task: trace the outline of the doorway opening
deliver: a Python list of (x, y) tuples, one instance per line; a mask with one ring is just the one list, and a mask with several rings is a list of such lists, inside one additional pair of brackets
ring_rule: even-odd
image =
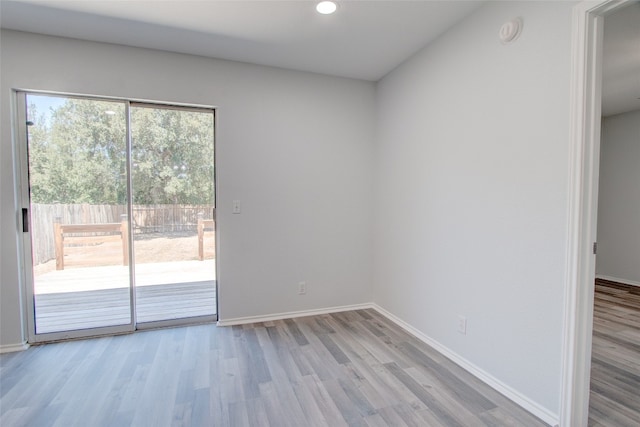
[(125, 332), (143, 328), (217, 320), (215, 218), (214, 109), (165, 105), (109, 99), (17, 91), (19, 115), (18, 125), (23, 125), (18, 147), (22, 172), (23, 239), (29, 335), (29, 342), (35, 342)]
[(603, 23), (605, 16), (631, 2), (630, 0), (599, 0), (595, 2), (583, 1), (574, 7), (573, 21), (570, 140), (569, 204), (568, 213), (567, 256), (562, 381), (560, 416), (560, 425), (587, 425), (589, 417), (589, 400), (594, 298), (596, 222), (597, 215), (601, 111)]
[(591, 357), (589, 424), (637, 425), (640, 421), (640, 401), (634, 391), (640, 389), (640, 366), (637, 362), (640, 358), (640, 322), (633, 321), (640, 318), (640, 268), (637, 262), (640, 256), (640, 168), (640, 86), (636, 77), (640, 74), (640, 58), (637, 54), (640, 43), (640, 2), (632, 2), (604, 16), (602, 62), (602, 116), (600, 137), (597, 218), (597, 252), (595, 270), (594, 318)]

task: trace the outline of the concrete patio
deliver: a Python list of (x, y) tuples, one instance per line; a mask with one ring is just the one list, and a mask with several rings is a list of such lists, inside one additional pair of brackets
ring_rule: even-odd
[[(130, 319), (129, 288), (129, 266), (109, 266), (72, 268), (47, 272), (36, 276), (34, 288), (36, 327), (36, 333), (43, 333), (128, 324)], [(216, 314), (215, 259), (200, 261), (184, 261), (137, 264), (135, 269), (137, 323), (139, 323)]]

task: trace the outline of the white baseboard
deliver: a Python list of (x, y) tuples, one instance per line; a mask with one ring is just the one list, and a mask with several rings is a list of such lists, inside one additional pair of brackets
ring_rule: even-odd
[(360, 304), (350, 305), (308, 310), (279, 313), (270, 315), (260, 316), (252, 316), (228, 319), (218, 320), (217, 325), (220, 326), (229, 326), (252, 323), (263, 322), (286, 319), (309, 316), (327, 314), (345, 311), (368, 309), (373, 308), (373, 304), (369, 303)]
[(623, 284), (640, 287), (640, 282), (633, 281), (631, 280), (618, 278), (610, 276), (596, 274), (596, 279), (599, 279), (611, 281)]
[(0, 354), (14, 352), (22, 351), (26, 350), (30, 347), (28, 343), (25, 340), (25, 342), (18, 344), (4, 345), (0, 345)]
[(497, 391), (551, 426), (555, 426), (559, 424), (559, 415), (553, 413), (530, 399), (511, 387), (507, 385), (443, 345), (424, 334), (415, 328), (376, 304), (372, 304), (374, 309), (387, 318), (446, 357)]

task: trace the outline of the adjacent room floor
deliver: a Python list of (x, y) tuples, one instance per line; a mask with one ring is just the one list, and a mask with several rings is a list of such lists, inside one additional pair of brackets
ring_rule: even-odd
[(608, 426), (615, 427), (636, 427), (640, 425), (640, 288), (598, 279), (596, 283), (594, 318), (589, 426), (594, 427)]

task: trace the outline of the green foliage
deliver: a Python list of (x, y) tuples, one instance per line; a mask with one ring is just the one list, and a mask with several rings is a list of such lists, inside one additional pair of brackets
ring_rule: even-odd
[[(34, 123), (29, 129), (29, 156), (32, 203), (54, 203), (125, 204), (127, 184), (126, 127), (125, 103), (67, 98), (56, 107), (50, 107), (50, 111), (39, 112), (38, 97), (32, 97), (27, 118)], [(131, 162), (133, 199), (135, 204), (213, 204), (213, 114), (193, 111), (162, 108), (130, 107), (132, 146)]]
[(158, 108), (136, 107), (131, 109), (132, 123), (132, 149), (134, 204), (213, 204), (214, 189), (213, 184), (213, 115), (199, 112)]

